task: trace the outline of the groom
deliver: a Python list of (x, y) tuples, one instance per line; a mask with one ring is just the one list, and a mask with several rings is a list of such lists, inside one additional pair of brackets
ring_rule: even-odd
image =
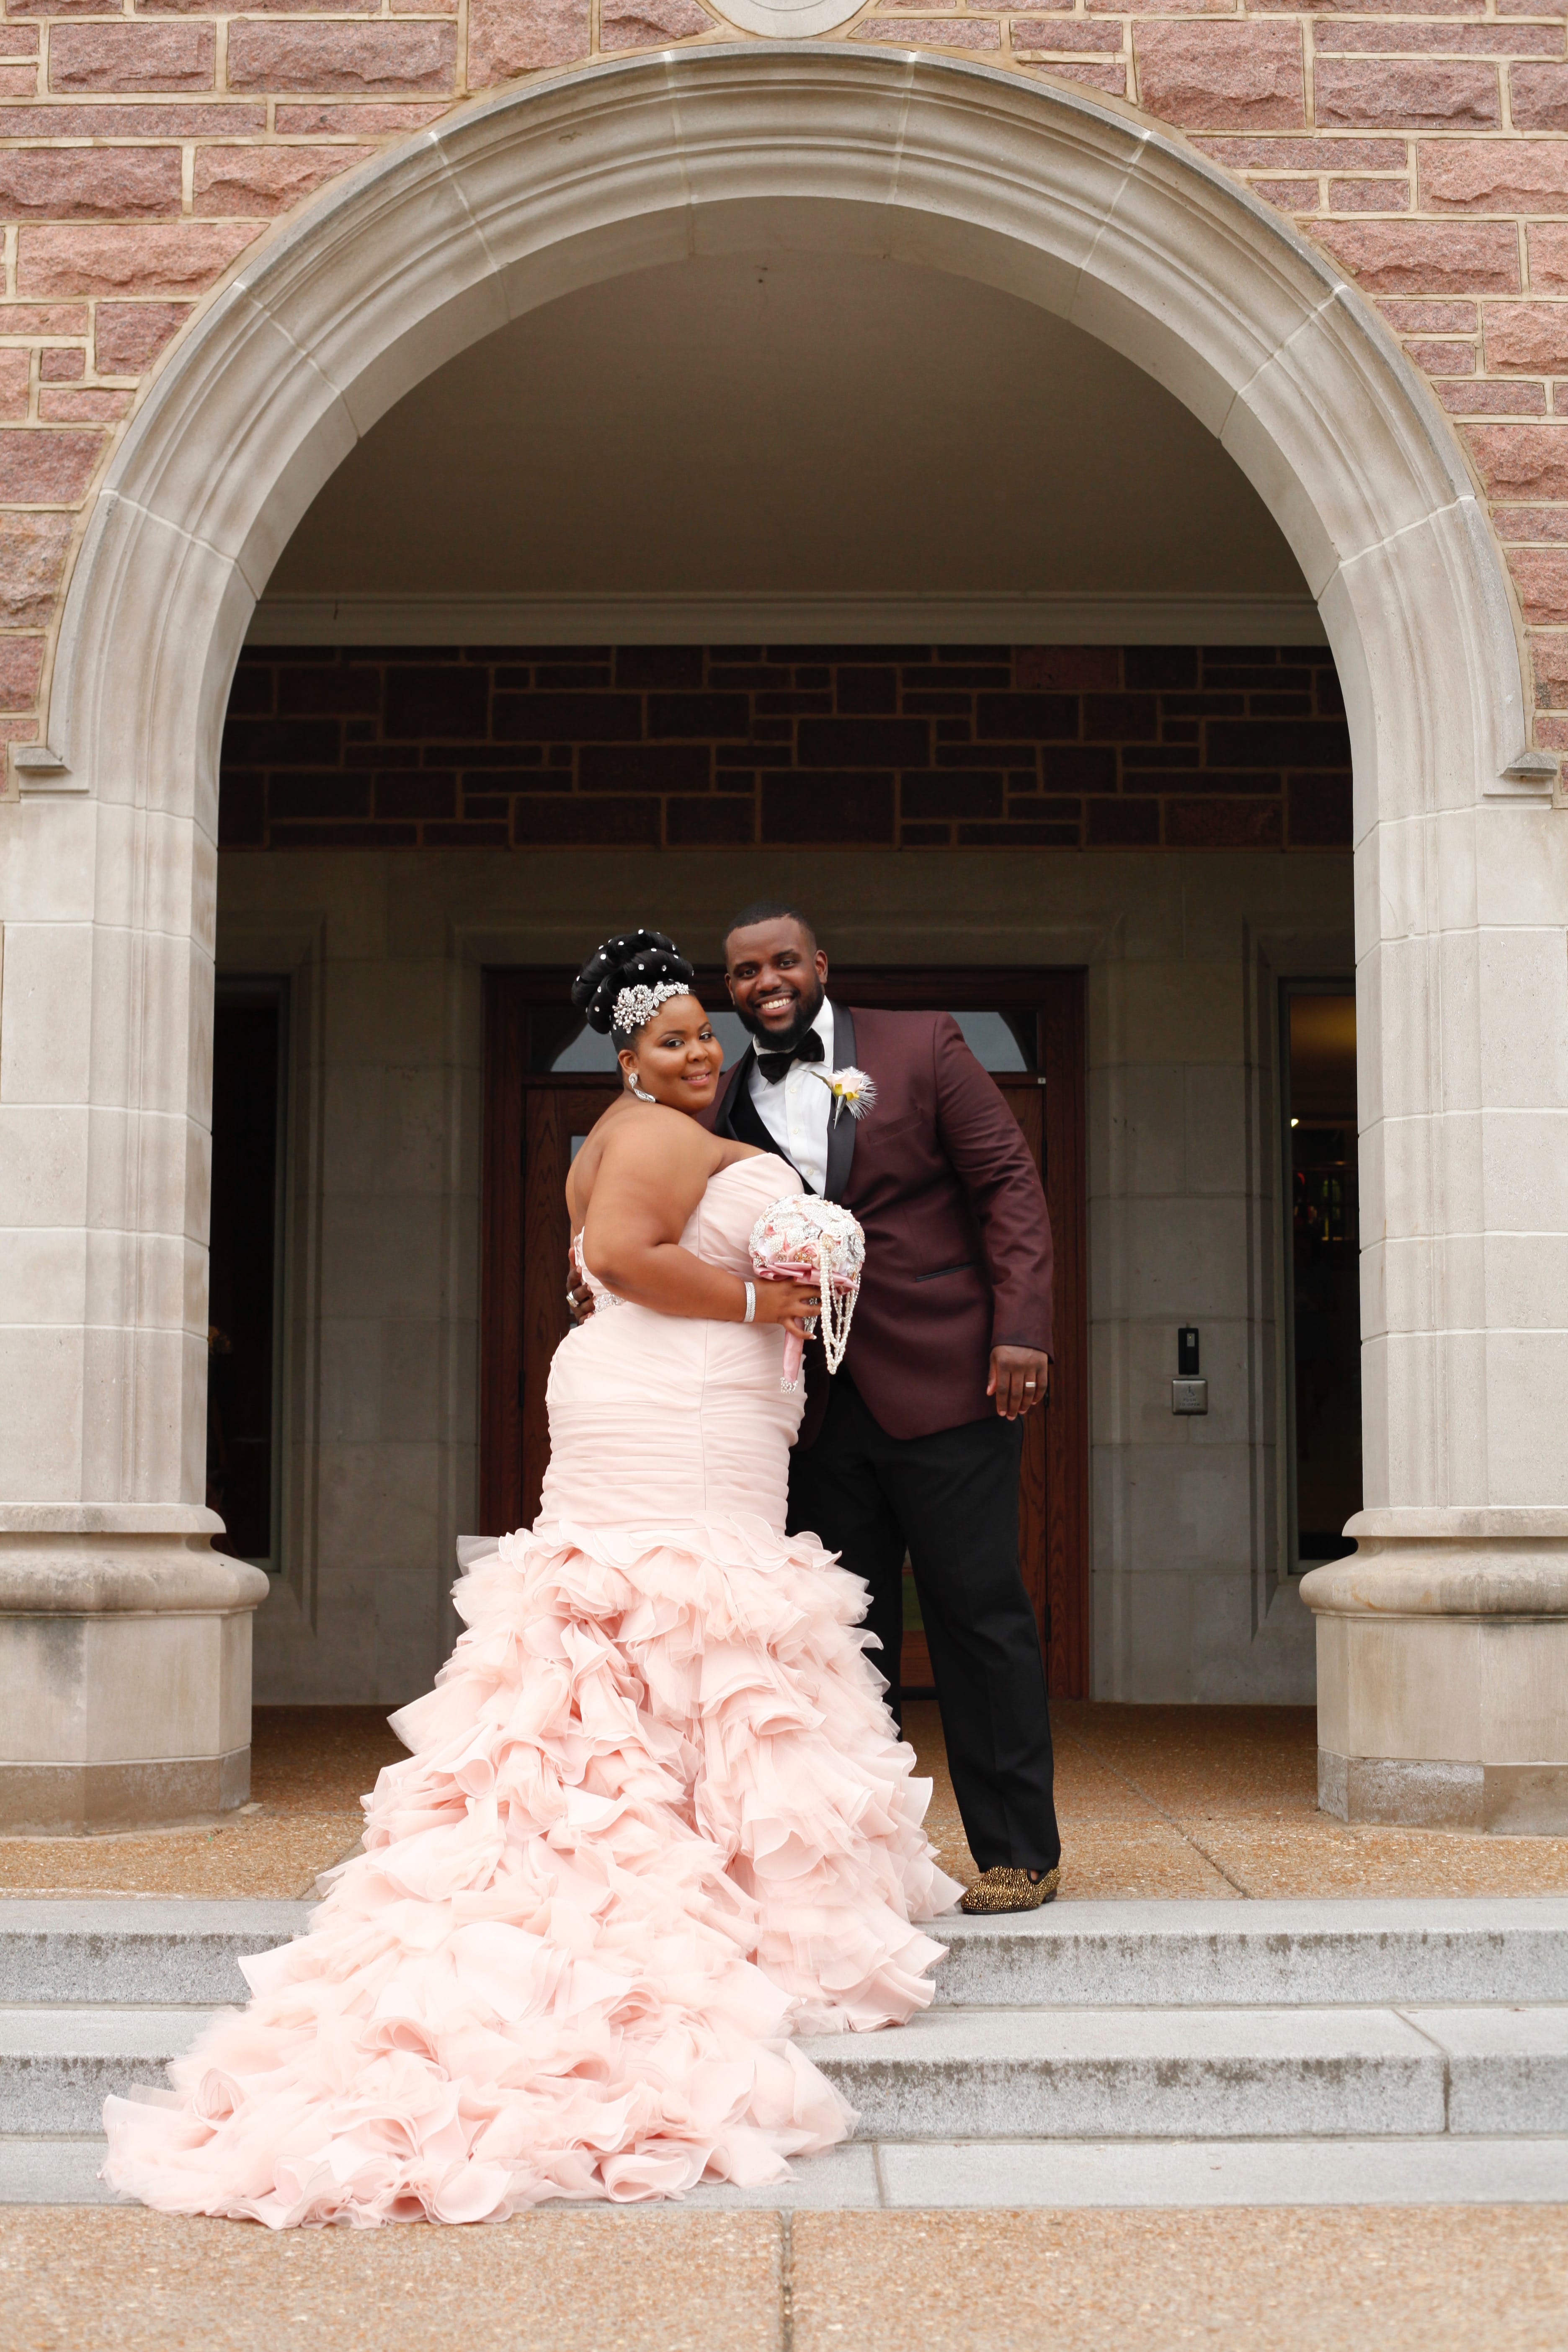
[[(981, 1880), (963, 1903), (969, 1912), (1028, 1910), (1055, 1896), (1059, 1856), (1046, 1686), (1036, 1620), (1020, 1575), (1017, 1532), (1021, 1418), (1045, 1402), (1051, 1350), (1052, 1244), (1043, 1186), (1016, 1121), (949, 1013), (854, 1010), (826, 998), (827, 959), (800, 911), (769, 901), (745, 907), (725, 934), (726, 977), (735, 1011), (752, 1038), (710, 1117), (718, 1130), (786, 1158), (808, 1189), (845, 1204), (866, 1231), (867, 1260), (843, 1368), (830, 1380), (819, 1345), (808, 1350), (807, 1402), (789, 1474), (789, 1531), (813, 1530), (870, 1590), (868, 1621), (895, 1717), (900, 1712), (904, 1553), (910, 1559), (931, 1657), (955, 1794)], [(863, 1124), (840, 1111), (818, 1075), (853, 1066), (868, 1072), (878, 1092)]]

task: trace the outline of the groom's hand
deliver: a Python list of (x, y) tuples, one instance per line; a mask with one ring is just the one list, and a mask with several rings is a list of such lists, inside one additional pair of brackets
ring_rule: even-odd
[(574, 1255), (569, 1247), (568, 1257), (566, 1298), (570, 1318), (574, 1327), (589, 1320), (594, 1312), (593, 1294), (579, 1273)]
[(1048, 1387), (1050, 1359), (1040, 1351), (1017, 1346), (1000, 1346), (993, 1349), (987, 1394), (995, 1398), (997, 1414), (1011, 1421), (1046, 1401)]

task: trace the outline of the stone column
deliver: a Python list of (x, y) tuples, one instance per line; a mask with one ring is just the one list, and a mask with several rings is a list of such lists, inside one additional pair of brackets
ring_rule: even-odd
[(1358, 1010), (1365, 1507), (1347, 1526), (1358, 1551), (1304, 1578), (1301, 1595), (1317, 1614), (1321, 1806), (1342, 1820), (1515, 1832), (1568, 1833), (1568, 814), (1537, 798), (1510, 805), (1506, 777), (1472, 805), (1372, 822), (1357, 845)]
[(250, 1613), (268, 1590), (264, 1574), (210, 1549), (223, 1524), (204, 1507), (214, 844), (186, 790), (183, 809), (133, 805), (131, 781), (103, 776), (93, 793), (59, 763), (0, 809), (0, 1831), (69, 1833), (198, 1820), (240, 1804), (248, 1793)]

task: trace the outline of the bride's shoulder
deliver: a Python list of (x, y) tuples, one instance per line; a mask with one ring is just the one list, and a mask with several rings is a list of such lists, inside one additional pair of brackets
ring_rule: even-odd
[(605, 1139), (605, 1155), (623, 1165), (709, 1168), (719, 1157), (720, 1142), (683, 1112), (660, 1105), (652, 1105), (616, 1120)]

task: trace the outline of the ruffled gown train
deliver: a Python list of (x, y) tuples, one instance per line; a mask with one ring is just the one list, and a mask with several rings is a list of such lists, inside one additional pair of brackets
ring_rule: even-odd
[[(365, 1806), (364, 1850), (336, 1870), (307, 1937), (242, 1964), (254, 1998), (216, 2020), (170, 2074), (174, 2088), (106, 2102), (110, 2186), (163, 2210), (250, 2217), (270, 2225), (498, 2220), (549, 2198), (631, 2200), (679, 2195), (704, 2179), (764, 2185), (848, 2134), (854, 2115), (791, 2036), (900, 2023), (929, 2001), (940, 1947), (912, 1924), (947, 1908), (960, 1890), (937, 1866), (921, 1827), (930, 1791), (895, 1736), (858, 1626), (866, 1593), (810, 1536), (784, 1536), (787, 1461), (801, 1401), (781, 1389), (782, 1331), (664, 1318), (599, 1293), (600, 1311), (557, 1350), (548, 1387), (552, 1455), (537, 1522), (477, 1559), (456, 1589), (465, 1630), (433, 1690), (392, 1718), (411, 1756), (383, 1771)], [(689, 1249), (742, 1272), (755, 1215), (797, 1182), (783, 1161), (759, 1155), (720, 1172), (682, 1236)]]

